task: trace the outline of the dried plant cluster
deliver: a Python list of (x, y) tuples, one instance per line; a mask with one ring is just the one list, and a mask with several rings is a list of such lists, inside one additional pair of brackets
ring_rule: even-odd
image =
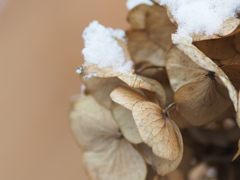
[[(202, 34), (191, 34), (192, 41), (177, 34), (174, 34), (178, 25), (168, 9), (157, 4), (151, 6), (142, 4), (136, 7), (129, 12), (127, 19), (131, 26), (126, 32), (126, 43), (118, 39), (115, 39), (123, 50), (126, 61), (130, 59), (134, 62), (134, 67), (126, 72), (116, 71), (114, 65), (100, 68), (95, 64), (84, 63), (81, 68), (81, 76), (87, 77), (94, 73), (94, 77), (83, 79), (83, 83), (86, 87), (85, 96), (77, 99), (73, 106), (70, 114), (71, 126), (76, 139), (82, 148), (84, 164), (91, 180), (166, 180), (199, 179), (212, 179), (227, 180), (240, 179), (240, 162), (237, 158), (240, 118), (240, 104), (239, 100), (240, 76), (240, 18), (231, 18), (225, 21), (219, 33), (209, 36)], [(234, 156), (235, 161), (231, 162)]]

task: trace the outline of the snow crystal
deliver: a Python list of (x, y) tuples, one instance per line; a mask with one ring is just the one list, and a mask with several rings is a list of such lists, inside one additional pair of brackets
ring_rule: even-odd
[(98, 75), (95, 73), (91, 73), (89, 74), (88, 74), (82, 77), (85, 79), (86, 78), (96, 77)]
[(83, 69), (82, 67), (78, 67), (76, 70), (77, 75), (78, 74), (82, 73)]
[(152, 1), (148, 0), (128, 0), (126, 3), (127, 8), (130, 10), (137, 6), (141, 4), (153, 5), (154, 3)]
[[(94, 21), (83, 31), (83, 36), (85, 47), (82, 51), (86, 63), (91, 64), (95, 64), (99, 67), (101, 68), (109, 66), (113, 66), (117, 71), (121, 71), (121, 72), (130, 70), (131, 68), (128, 63), (124, 62), (126, 61), (124, 55), (123, 49), (119, 45), (115, 38), (124, 41), (125, 33), (124, 31), (119, 29), (115, 30), (111, 28), (106, 28), (100, 24), (96, 21)], [(120, 67), (118, 68), (116, 69), (116, 67)]]
[(223, 21), (231, 17), (235, 17), (240, 10), (240, 0), (158, 0), (160, 3), (160, 5), (167, 5), (175, 19), (178, 23), (179, 26), (177, 32), (178, 34), (187, 35), (194, 33), (204, 33), (207, 35), (211, 35), (218, 32), (222, 25)]

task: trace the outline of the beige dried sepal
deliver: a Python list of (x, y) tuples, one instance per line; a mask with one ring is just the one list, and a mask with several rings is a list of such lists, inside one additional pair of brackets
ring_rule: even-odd
[(213, 39), (202, 41), (194, 42), (193, 44), (202, 52), (208, 57), (214, 60), (215, 60), (219, 61), (228, 59), (233, 57), (238, 53), (235, 47), (235, 42), (234, 44), (235, 36), (228, 36), (230, 37), (226, 37), (218, 39)]
[(111, 109), (114, 119), (118, 125), (122, 132), (122, 133), (127, 140), (134, 144), (138, 144), (142, 142), (142, 140), (139, 133), (134, 120), (132, 116), (132, 115), (131, 111), (116, 103), (112, 102), (112, 106)]
[(234, 156), (232, 160), (233, 162), (240, 154), (240, 140), (239, 138), (238, 145), (238, 150), (236, 154)]
[(190, 60), (189, 57), (180, 50), (175, 46), (172, 46), (172, 47), (167, 55), (166, 59), (167, 59), (166, 67), (169, 78), (170, 83), (173, 90), (176, 91), (182, 86), (186, 84), (191, 82), (195, 82), (200, 80), (207, 74), (206, 70), (202, 69), (195, 63)]
[(203, 80), (186, 84), (181, 87), (175, 92), (174, 97), (174, 101), (177, 106), (177, 110), (183, 117), (187, 119), (192, 126), (199, 126), (215, 120), (221, 118), (227, 117), (231, 115), (232, 111), (229, 111), (229, 109), (232, 105), (232, 104), (229, 98), (227, 89), (216, 81), (212, 80), (208, 77), (206, 77)]
[(126, 85), (126, 84), (116, 77), (110, 78), (105, 78), (94, 77), (90, 78), (86, 78), (82, 80), (83, 82), (86, 86), (86, 92), (87, 94), (91, 94), (98, 102), (99, 103), (109, 109), (111, 108), (112, 102), (111, 98), (109, 96), (113, 89), (114, 89), (119, 86), (123, 86)]
[(115, 89), (114, 89), (110, 95), (111, 99), (115, 102), (132, 111), (134, 105), (138, 102), (143, 101), (147, 101), (148, 99), (142, 95), (131, 89), (124, 87), (119, 87)]
[(141, 76), (134, 74), (132, 75), (122, 75), (117, 77), (120, 79), (131, 87), (134, 88), (144, 89), (149, 91), (155, 93), (157, 97), (156, 97), (159, 101), (160, 105), (163, 107), (165, 107), (166, 101), (166, 95), (164, 89), (161, 84), (157, 81), (153, 79), (142, 76)]
[(240, 64), (229, 64), (231, 65), (227, 65), (222, 67), (221, 68), (228, 77), (234, 86), (237, 91), (239, 91), (240, 89)]
[[(181, 136), (180, 131), (176, 131), (178, 140), (180, 142), (179, 145), (180, 156), (174, 161), (170, 161), (157, 156), (153, 153), (152, 148), (151, 148), (145, 144), (144, 143), (137, 145), (137, 148), (140, 153), (148, 164), (150, 164), (154, 170), (155, 170), (158, 175), (163, 176), (167, 175), (172, 172), (176, 171), (176, 168), (179, 167), (180, 164), (182, 160), (183, 152), (183, 144)], [(174, 126), (177, 128), (178, 128), (175, 124), (171, 124)]]
[(170, 173), (165, 176), (158, 176), (158, 175), (154, 177), (154, 179), (152, 180), (185, 180), (183, 173), (179, 170), (178, 169)]
[(162, 110), (159, 106), (154, 103), (146, 101), (142, 101), (136, 103), (133, 107), (132, 113), (140, 134), (143, 140), (148, 146), (152, 147), (153, 153), (159, 157), (170, 161), (174, 161), (178, 159), (179, 156), (183, 156), (181, 154), (180, 145), (182, 140), (181, 137), (180, 132), (178, 128), (173, 121), (165, 117), (164, 116)]
[(239, 127), (240, 127), (240, 92), (239, 90), (238, 97), (238, 105), (236, 115), (236, 120)]
[(228, 90), (229, 95), (233, 103), (235, 110), (237, 110), (237, 93), (234, 87), (227, 76), (226, 75), (211, 59), (206, 56), (192, 44), (190, 43), (192, 42), (178, 35), (174, 34), (173, 33), (172, 38), (173, 42), (175, 43), (177, 47), (181, 50), (195, 63), (204, 69), (215, 73), (219, 78), (222, 82), (223, 84)]
[(146, 144), (153, 149), (154, 154), (158, 157), (157, 164), (159, 174), (164, 175), (176, 169), (180, 162), (182, 158), (183, 150), (183, 144), (181, 134), (178, 128), (173, 121), (163, 115), (161, 108), (157, 105), (153, 103), (146, 101), (146, 98), (140, 94), (132, 90), (123, 87), (119, 87), (114, 90), (110, 95), (112, 100), (130, 110), (132, 110), (133, 116), (137, 127), (143, 141)]
[(235, 47), (239, 54), (240, 52), (240, 33), (239, 33), (235, 35), (234, 43)]
[(168, 51), (172, 44), (171, 39), (171, 33), (173, 33), (176, 31), (176, 27), (169, 19), (166, 9), (162, 6), (156, 4), (150, 7), (146, 17), (146, 28), (148, 35), (149, 39), (155, 43), (166, 52)]
[(176, 27), (169, 19), (165, 8), (156, 4), (155, 4), (151, 6), (142, 5), (138, 6), (131, 11), (128, 16), (129, 21), (131, 25), (131, 29), (127, 31), (128, 41), (128, 46), (133, 60), (137, 63), (147, 61), (155, 65), (165, 66), (165, 56), (172, 43), (171, 40), (171, 33), (175, 33)]
[(144, 180), (146, 176), (147, 172), (146, 165), (140, 154), (136, 151), (130, 143), (126, 140), (124, 138), (119, 131), (118, 127), (113, 119), (112, 120), (111, 112), (100, 105), (96, 102), (92, 96), (87, 96), (78, 100), (75, 104), (70, 114), (71, 126), (74, 135), (76, 139), (81, 146), (83, 150), (83, 157), (84, 163), (90, 176), (92, 180), (114, 180), (112, 179), (124, 180), (128, 179), (135, 180)]
[(128, 47), (132, 58), (136, 64), (145, 61), (147, 61), (155, 65), (162, 66), (166, 65), (165, 64), (165, 62), (164, 58), (166, 54), (166, 52), (160, 47), (155, 43), (149, 39), (148, 35), (145, 31), (141, 30), (135, 30), (131, 31), (127, 31), (128, 43)]
[(239, 32), (240, 32), (240, 19), (232, 17), (224, 21), (218, 33), (213, 34), (208, 36), (204, 34), (194, 34), (192, 35), (193, 41), (198, 41), (212, 39), (218, 39), (224, 37), (230, 36), (235, 34)]
[(128, 22), (131, 24), (131, 28), (135, 30), (141, 30), (146, 28), (146, 22), (145, 24), (146, 18), (146, 14), (150, 7), (150, 6), (143, 4), (141, 4), (137, 6), (130, 11), (127, 17)]

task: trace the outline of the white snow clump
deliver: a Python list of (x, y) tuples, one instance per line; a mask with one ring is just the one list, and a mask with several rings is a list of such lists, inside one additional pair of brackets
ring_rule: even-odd
[(223, 22), (224, 21), (231, 17), (236, 17), (236, 14), (240, 12), (240, 0), (158, 0), (161, 5), (167, 5), (179, 26), (177, 32), (179, 34), (185, 35), (187, 36), (193, 33), (204, 33), (207, 35), (211, 35), (218, 32)]
[(122, 47), (120, 47), (118, 43), (114, 38), (116, 38), (122, 41), (125, 41), (124, 36), (125, 38), (125, 33), (124, 31), (119, 29), (115, 30), (111, 28), (106, 28), (102, 25), (97, 22), (99, 21), (94, 21), (89, 24), (89, 26), (84, 30), (83, 35), (84, 43), (85, 47), (82, 51), (83, 55), (84, 55), (85, 63), (99, 65), (97, 66), (101, 68), (109, 66), (113, 66), (116, 71), (123, 73), (131, 69), (133, 64), (133, 62), (129, 60), (127, 61), (125, 60), (124, 53)]
[(130, 10), (137, 6), (141, 4), (153, 5), (154, 3), (152, 1), (148, 0), (127, 0), (126, 5), (129, 10)]

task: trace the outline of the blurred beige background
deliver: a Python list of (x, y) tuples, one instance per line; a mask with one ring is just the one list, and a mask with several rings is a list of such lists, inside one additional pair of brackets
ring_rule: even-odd
[(1, 122), (0, 131), (0, 180), (88, 180), (81, 164), (81, 151), (72, 137), (68, 122), (68, 116), (70, 97), (80, 92), (80, 81), (77, 74), (75, 74), (75, 69), (82, 63), (82, 56), (80, 52), (83, 47), (83, 42), (81, 36), (83, 29), (93, 20), (98, 19), (100, 23), (116, 28), (127, 28), (126, 18), (127, 10), (125, 6), (125, 0), (94, 0), (88, 1), (84, 0), (8, 0), (8, 4), (0, 16), (0, 76), (1, 80), (0, 97), (0, 118)]

